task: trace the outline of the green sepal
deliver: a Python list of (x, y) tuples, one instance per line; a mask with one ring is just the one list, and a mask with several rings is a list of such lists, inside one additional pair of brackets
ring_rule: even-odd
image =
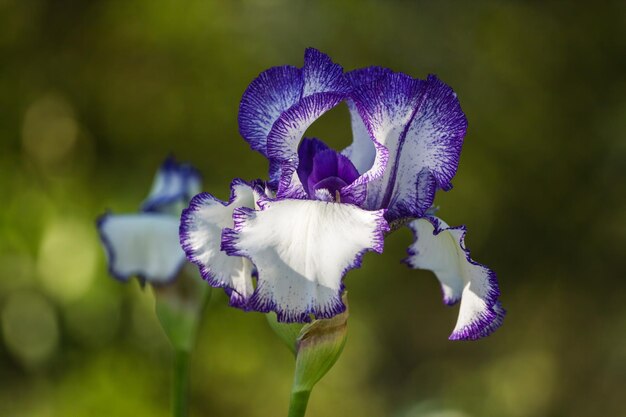
[(205, 283), (191, 268), (183, 268), (172, 284), (160, 287), (154, 287), (156, 315), (167, 337), (175, 351), (190, 352), (193, 348), (199, 323), (204, 309), (210, 297), (211, 287)]
[(305, 325), (301, 323), (281, 323), (277, 321), (276, 313), (271, 312), (265, 315), (268, 323), (277, 336), (285, 343), (294, 356), (296, 355), (296, 351), (298, 339), (302, 330)]

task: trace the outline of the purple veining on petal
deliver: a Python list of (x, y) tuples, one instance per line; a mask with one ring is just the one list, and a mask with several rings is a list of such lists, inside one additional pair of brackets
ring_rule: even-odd
[(251, 148), (267, 156), (266, 145), (267, 136), (277, 118), (284, 112), (300, 100), (303, 86), (302, 71), (294, 66), (280, 66), (271, 68), (263, 72), (251, 83), (243, 94), (239, 109), (238, 121), (240, 134), (250, 144)]
[(270, 186), (275, 190), (290, 189), (291, 177), (297, 160), (296, 151), (299, 142), (307, 127), (322, 114), (339, 103), (350, 93), (351, 85), (344, 77), (342, 67), (335, 63), (326, 55), (312, 48), (308, 48), (305, 52), (303, 69), (287, 66), (272, 68), (260, 74), (250, 85), (244, 94), (240, 105), (239, 118), (240, 133), (253, 149), (265, 155), (270, 161)]
[[(355, 87), (351, 97), (373, 140), (388, 151), (388, 159), (384, 174), (376, 181), (369, 181), (366, 207), (372, 209), (384, 207), (389, 209), (388, 216), (390, 221), (405, 217), (420, 217), (432, 203), (431, 194), (433, 180), (436, 188), (447, 190), (451, 187), (450, 182), (456, 171), (467, 122), (453, 90), (431, 74), (424, 82), (400, 73), (386, 73), (382, 70), (372, 70), (374, 80)], [(368, 79), (369, 73), (365, 72), (351, 78)], [(424, 169), (428, 170), (432, 178), (425, 174)], [(374, 163), (374, 168), (381, 165)]]
[(345, 98), (345, 94), (331, 92), (327, 93), (318, 93), (302, 99), (299, 103), (283, 113), (280, 117), (274, 124), (268, 136), (267, 143), (267, 155), (270, 160), (275, 159), (281, 163), (281, 179), (286, 177), (291, 181), (291, 176), (295, 170), (297, 165), (297, 150), (300, 142), (307, 128), (324, 113), (337, 105)]
[(502, 306), (500, 301), (497, 301), (493, 308), (496, 314), (496, 316), (491, 323), (482, 330), (480, 334), (477, 338), (485, 337), (490, 335), (502, 325), (504, 318), (506, 314), (506, 310)]
[(302, 71), (304, 83), (301, 97), (306, 97), (317, 93), (332, 92), (340, 94), (348, 94), (351, 89), (349, 82), (345, 79), (342, 66), (333, 62), (329, 56), (314, 48), (308, 48), (305, 50), (304, 65)]
[(346, 77), (353, 87), (357, 87), (366, 85), (376, 81), (383, 77), (393, 73), (391, 69), (383, 67), (375, 66), (371, 66), (369, 67), (361, 68), (346, 72), (345, 75)]

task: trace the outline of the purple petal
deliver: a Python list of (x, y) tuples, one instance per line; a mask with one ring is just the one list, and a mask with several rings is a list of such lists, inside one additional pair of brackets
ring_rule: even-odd
[(343, 100), (350, 93), (351, 86), (345, 78), (341, 66), (334, 64), (328, 56), (314, 49), (310, 48), (305, 51), (304, 67), (300, 69), (289, 66), (273, 68), (264, 72), (252, 82), (244, 94), (240, 105), (239, 118), (240, 133), (253, 149), (257, 150), (270, 159), (270, 169), (271, 185), (275, 187), (281, 182), (285, 183), (282, 188), (288, 187), (296, 164), (298, 144), (309, 125), (325, 112)]
[(281, 66), (271, 68), (261, 73), (248, 87), (244, 93), (240, 104), (238, 120), (240, 134), (250, 144), (251, 148), (267, 156), (266, 147), (267, 137), (274, 123), (280, 115), (300, 100), (303, 86), (302, 70), (292, 66)]
[(377, 66), (369, 66), (371, 67), (362, 68), (350, 71), (346, 73), (346, 77), (353, 87), (359, 87), (377, 81), (382, 78), (393, 73), (391, 69), (386, 68)]
[(359, 175), (357, 170), (347, 157), (339, 154), (335, 151), (331, 149), (327, 149), (317, 153), (314, 158), (312, 171), (307, 179), (308, 189), (313, 191), (319, 188), (327, 188), (319, 185), (323, 181), (334, 178), (337, 184), (341, 183), (340, 187), (333, 190), (329, 189), (332, 193), (353, 182)]
[[(299, 161), (297, 171), (298, 179), (309, 198), (327, 201), (333, 201), (338, 193), (342, 202), (360, 205), (364, 200), (365, 187), (347, 189), (359, 176), (358, 171), (347, 157), (327, 147), (323, 142), (316, 139), (303, 139), (298, 149)], [(328, 200), (328, 195), (332, 196), (332, 200)], [(288, 198), (295, 198), (290, 194)], [(320, 192), (325, 189), (329, 192)], [(278, 197), (285, 198), (284, 194)]]
[(307, 193), (309, 192), (308, 185), (308, 178), (313, 169), (313, 159), (317, 153), (323, 150), (329, 149), (327, 145), (320, 140), (313, 138), (304, 138), (301, 142), (298, 148), (298, 161), (297, 174), (304, 189)]
[[(353, 143), (341, 152), (347, 156), (357, 169), (359, 173), (364, 174), (362, 179), (357, 183), (364, 185), (372, 179), (381, 176), (385, 168), (387, 157), (387, 150), (373, 138), (372, 138), (359, 113), (356, 106), (350, 97), (347, 101), (351, 119), (353, 138)], [(346, 73), (346, 77), (355, 88), (366, 86), (393, 72), (389, 69), (375, 66), (354, 70)]]

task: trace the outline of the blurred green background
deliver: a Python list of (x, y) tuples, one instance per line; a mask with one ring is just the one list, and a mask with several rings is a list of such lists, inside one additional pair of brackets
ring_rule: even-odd
[[(154, 317), (152, 295), (134, 282), (124, 285), (107, 277), (104, 257), (93, 222), (106, 208), (119, 212), (135, 211), (148, 190), (155, 170), (169, 152), (196, 165), (204, 173), (206, 190), (226, 198), (230, 179), (265, 177), (267, 163), (237, 135), (237, 108), (243, 90), (259, 72), (273, 65), (302, 63), (304, 47), (318, 47), (347, 69), (380, 64), (421, 78), (434, 72), (455, 89), (470, 123), (454, 190), (437, 196), (441, 216), (451, 225), (468, 224), (468, 244), (475, 258), (497, 270), (508, 315), (503, 327), (488, 339), (470, 343), (448, 341), (458, 310), (442, 305), (438, 283), (430, 272), (409, 270), (399, 262), (412, 238), (406, 229), (388, 237), (384, 255), (367, 254), (363, 267), (347, 275), (351, 309), (349, 340), (344, 355), (313, 392), (308, 416), (445, 417), (626, 416), (626, 286), (624, 260), (626, 245), (626, 2), (465, 2), (240, 0), (236, 1), (180, 0), (92, 1), (0, 0), (0, 416), (168, 416), (170, 349)], [(228, 308), (223, 293), (216, 291), (206, 314), (193, 360), (191, 416), (285, 416), (294, 360), (259, 315)], [(351, 142), (347, 109), (343, 105), (323, 117), (308, 131), (341, 148)]]

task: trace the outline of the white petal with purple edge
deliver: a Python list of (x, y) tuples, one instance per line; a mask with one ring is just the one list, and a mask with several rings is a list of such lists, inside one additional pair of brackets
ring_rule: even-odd
[(119, 215), (107, 214), (98, 219), (98, 227), (101, 239), (106, 249), (110, 273), (117, 278), (125, 281), (134, 275), (154, 284), (161, 284), (169, 282), (174, 279), (185, 261), (185, 256), (179, 244), (178, 237), (179, 219), (175, 216), (153, 213)]
[(412, 268), (432, 270), (441, 283), (445, 303), (449, 305), (461, 301), (459, 314), (456, 326), (450, 337), (451, 340), (474, 340), (488, 335), (498, 328), (502, 322), (505, 312), (498, 300), (499, 290), (495, 272), (472, 260), (464, 242), (466, 231), (465, 226), (451, 227), (437, 217), (426, 217), (412, 221), (409, 225), (415, 235), (416, 241), (408, 248), (409, 256), (406, 261)]
[(382, 252), (384, 233), (389, 229), (384, 217), (384, 211), (367, 211), (351, 205), (308, 200), (278, 200), (264, 202), (262, 210), (258, 211), (243, 209), (234, 212), (235, 228), (224, 230), (222, 246), (230, 255), (245, 256), (253, 262), (258, 272), (257, 287), (249, 302), (249, 308), (262, 312), (275, 311), (280, 322), (309, 322), (311, 313), (318, 318), (329, 318), (343, 311), (345, 307), (340, 297), (343, 287), (342, 278), (348, 270), (360, 266), (362, 255), (369, 250)]
[(369, 182), (366, 207), (371, 209), (388, 208), (387, 218), (391, 221), (401, 218), (422, 216), (431, 205), (437, 188), (447, 189), (451, 187), (450, 181), (456, 172), (467, 123), (454, 91), (434, 76), (430, 76), (424, 82), (399, 73), (393, 73), (384, 76), (374, 82), (356, 87), (352, 97), (364, 123), (375, 142), (384, 146), (388, 153), (384, 174)]
[(212, 286), (230, 289), (230, 299), (231, 305), (242, 307), (252, 293), (252, 266), (246, 258), (229, 256), (220, 249), (222, 229), (233, 226), (232, 214), (235, 209), (241, 207), (254, 207), (256, 191), (248, 184), (239, 180), (234, 180), (231, 186), (231, 197), (229, 202), (225, 203), (207, 193), (198, 194), (191, 201), (188, 208), (183, 211), (180, 224), (180, 242), (189, 260), (198, 266), (202, 277)]
[(201, 178), (199, 172), (189, 164), (178, 164), (172, 157), (168, 157), (165, 161), (155, 175), (151, 189), (148, 196), (142, 204), (142, 211), (149, 212), (157, 211), (162, 212), (166, 211), (178, 214), (181, 208), (176, 204), (186, 204), (192, 196), (198, 193), (201, 188)]

